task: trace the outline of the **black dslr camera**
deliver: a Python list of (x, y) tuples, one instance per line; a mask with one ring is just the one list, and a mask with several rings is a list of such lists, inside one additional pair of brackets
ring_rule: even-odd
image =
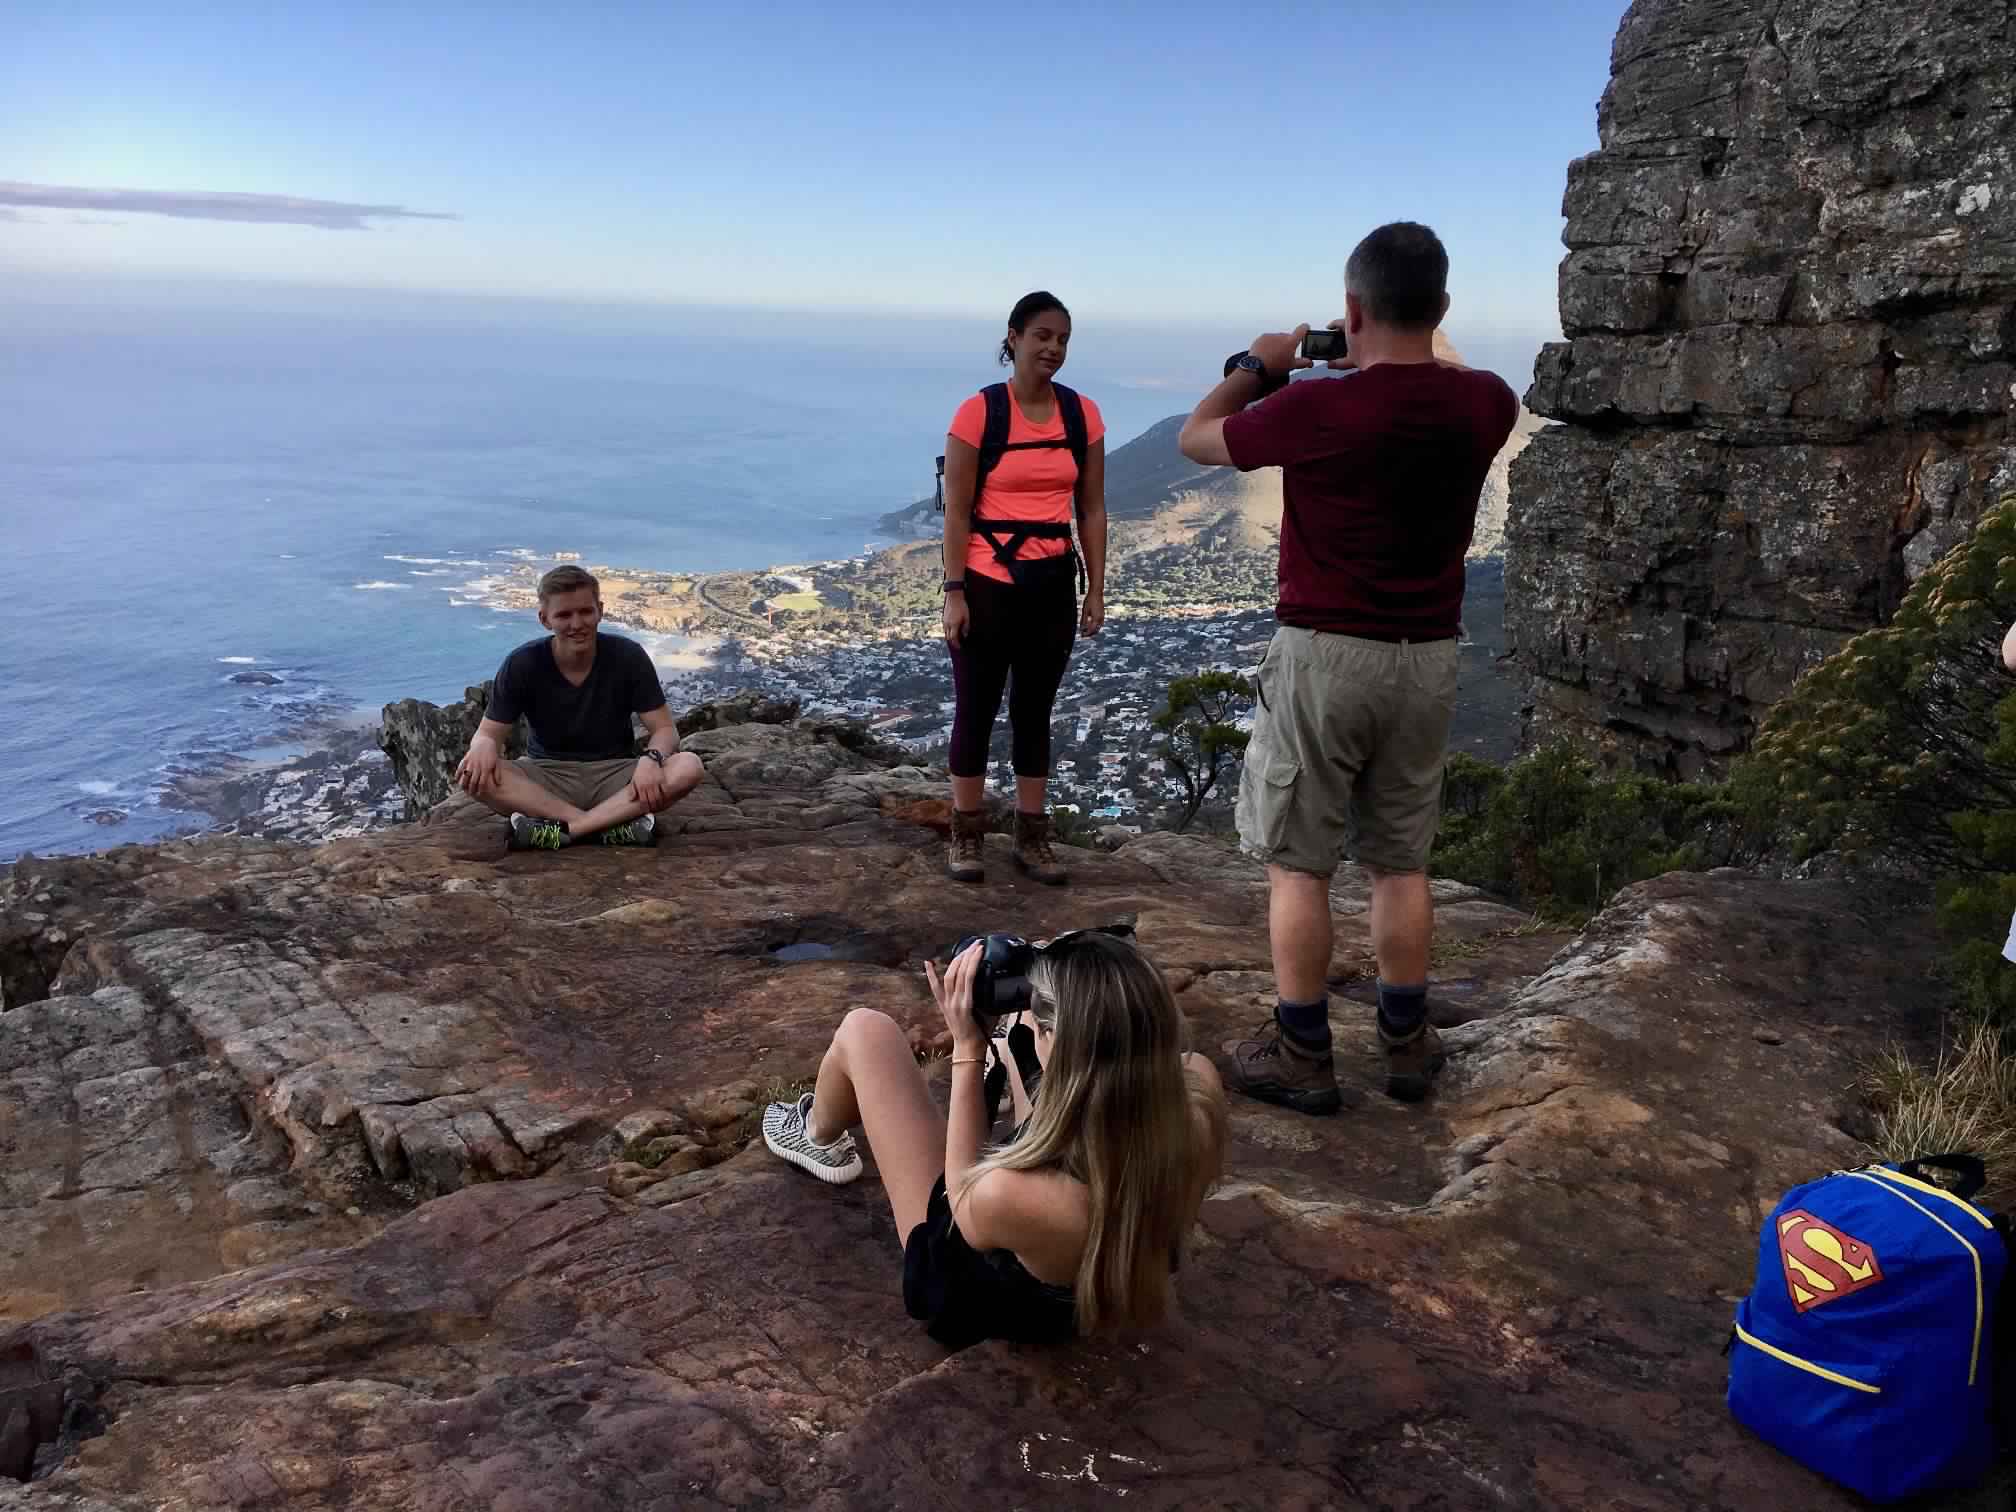
[(1037, 956), (1076, 936), (1092, 933), (1105, 934), (1132, 941), (1135, 931), (1132, 923), (1118, 923), (1087, 930), (1068, 931), (1037, 947), (1019, 935), (1004, 933), (968, 936), (960, 940), (951, 953), (955, 959), (977, 940), (985, 940), (972, 987), (972, 1013), (978, 1025), (988, 1029), (1000, 1018), (1012, 1016), (1029, 1006), (1032, 991), (1028, 975)]
[(1000, 1018), (1011, 1016), (1028, 1006), (1032, 994), (1028, 974), (1038, 950), (1021, 936), (1007, 933), (991, 933), (985, 936), (969, 936), (960, 940), (951, 953), (955, 959), (977, 940), (984, 939), (984, 947), (973, 980), (971, 1009), (975, 1019), (982, 1028), (988, 1028)]
[[(1003, 933), (963, 937), (951, 951), (955, 959), (977, 940), (985, 941), (973, 981), (971, 1009), (977, 1024), (993, 1039), (997, 1023), (1029, 1006), (1032, 994), (1029, 973), (1038, 955), (1056, 948), (1074, 936), (1100, 932), (1131, 941), (1135, 932), (1132, 922), (1122, 922), (1089, 930), (1070, 931), (1037, 947), (1019, 935)], [(1031, 1028), (1025, 1023), (1014, 1026), (1006, 1036), (1007, 1050), (1013, 1057), (1027, 1097), (1035, 1098), (1043, 1073)], [(987, 1125), (995, 1124), (1006, 1085), (1007, 1067), (997, 1048), (995, 1060), (983, 1079)]]

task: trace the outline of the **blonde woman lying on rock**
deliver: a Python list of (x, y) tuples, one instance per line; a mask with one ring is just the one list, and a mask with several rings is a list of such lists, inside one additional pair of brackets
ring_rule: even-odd
[(992, 1336), (1036, 1343), (1159, 1321), (1171, 1301), (1172, 1278), (1204, 1197), (1220, 1172), (1226, 1138), (1225, 1098), (1217, 1074), (1202, 1056), (1183, 1053), (1183, 1020), (1160, 973), (1131, 943), (1103, 932), (1062, 935), (1040, 951), (1029, 974), (1036, 1054), (1044, 1070), (1029, 1113), (1010, 1144), (983, 1150), (989, 1120), (982, 1075), (991, 1040), (970, 1010), (980, 942), (958, 955), (941, 978), (927, 962), (926, 975), (953, 1042), (949, 1117), (937, 1111), (904, 1029), (878, 1010), (855, 1009), (843, 1020), (821, 1064), (814, 1093), (766, 1109), (763, 1137), (773, 1153), (833, 1185), (856, 1180), (863, 1166), (849, 1129), (858, 1122), (874, 1152), (904, 1248), (904, 1301), (934, 1339), (954, 1350)]

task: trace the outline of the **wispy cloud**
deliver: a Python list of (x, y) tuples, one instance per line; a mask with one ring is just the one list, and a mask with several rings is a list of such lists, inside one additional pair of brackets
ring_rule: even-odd
[(407, 219), (459, 220), (458, 215), (412, 210), (400, 206), (356, 204), (279, 195), (241, 193), (84, 188), (0, 181), (0, 219), (24, 219), (5, 207), (40, 207), (74, 211), (109, 211), (249, 223), (304, 225), (333, 230), (365, 230), (372, 221)]

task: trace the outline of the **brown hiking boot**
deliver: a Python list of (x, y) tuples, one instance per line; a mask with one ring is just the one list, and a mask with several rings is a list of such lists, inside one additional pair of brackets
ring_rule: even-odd
[(948, 874), (956, 881), (978, 883), (984, 881), (983, 843), (986, 827), (986, 814), (984, 810), (968, 812), (954, 809), (953, 814), (947, 865)]
[(1224, 1079), (1228, 1089), (1258, 1100), (1317, 1115), (1335, 1114), (1345, 1102), (1335, 1076), (1331, 1050), (1314, 1051), (1283, 1032), (1278, 1021), (1271, 1021), (1258, 1039), (1225, 1043), (1224, 1049), (1232, 1065)]
[(1068, 879), (1068, 873), (1056, 856), (1050, 842), (1050, 815), (1046, 812), (1038, 814), (1024, 813), (1018, 809), (1016, 813), (1013, 858), (1017, 867), (1034, 881), (1047, 885), (1063, 885)]
[(1439, 1033), (1432, 1024), (1424, 1023), (1420, 1031), (1403, 1041), (1391, 1041), (1381, 1032), (1381, 1041), (1388, 1058), (1387, 1095), (1400, 1101), (1415, 1102), (1423, 1100), (1432, 1092), (1435, 1081), (1446, 1061), (1446, 1052)]

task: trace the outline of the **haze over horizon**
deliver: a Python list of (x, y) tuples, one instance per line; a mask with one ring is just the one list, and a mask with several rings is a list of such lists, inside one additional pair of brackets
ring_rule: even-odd
[(579, 19), (442, 6), (426, 10), (101, 5), (88, 9), (31, 0), (10, 9), (10, 44), (0, 68), (0, 277), (62, 303), (93, 284), (117, 291), (338, 289), (817, 314), (848, 323), (911, 314), (948, 327), (999, 318), (1025, 288), (1054, 288), (1088, 325), (1209, 331), (1285, 322), (1333, 308), (1349, 244), (1379, 220), (1417, 217), (1437, 227), (1452, 251), (1452, 328), (1460, 344), (1527, 350), (1554, 335), (1561, 192), (1568, 161), (1592, 148), (1618, 0), (1557, 0), (1517, 10), (1458, 0), (1431, 18), (1283, 5), (1238, 14), (1197, 4), (1035, 7), (956, 23), (787, 2), (752, 14), (684, 6)]

